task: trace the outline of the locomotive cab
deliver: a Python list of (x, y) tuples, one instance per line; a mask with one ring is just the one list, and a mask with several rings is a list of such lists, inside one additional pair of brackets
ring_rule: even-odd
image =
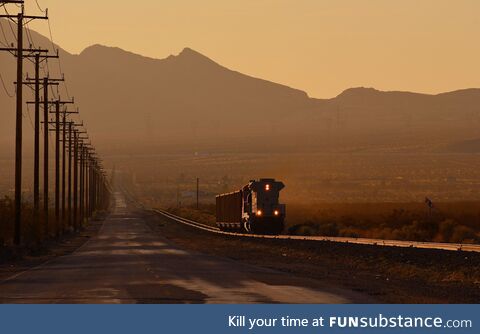
[(244, 186), (241, 190), (230, 193), (218, 195), (216, 198), (216, 216), (217, 226), (223, 231), (248, 233), (263, 234), (279, 234), (284, 230), (285, 210), (285, 205), (279, 203), (279, 195), (281, 190), (285, 187), (283, 183), (272, 179), (251, 180), (246, 186)]
[(244, 228), (247, 232), (262, 234), (278, 234), (282, 232), (284, 227), (285, 211), (285, 205), (279, 203), (279, 199), (280, 191), (285, 187), (283, 183), (272, 179), (261, 179), (257, 181), (253, 180), (243, 188), (243, 215), (242, 217)]

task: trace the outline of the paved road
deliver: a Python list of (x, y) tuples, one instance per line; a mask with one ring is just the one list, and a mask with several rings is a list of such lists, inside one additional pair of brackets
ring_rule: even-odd
[(189, 252), (179, 249), (161, 237), (153, 233), (141, 216), (129, 210), (118, 193), (116, 208), (104, 224), (96, 237), (91, 239), (73, 254), (57, 258), (45, 264), (0, 282), (0, 302), (7, 303), (271, 303), (329, 303), (370, 302), (367, 297), (347, 291), (334, 289), (314, 280), (305, 280), (277, 272), (237, 263), (230, 260)]

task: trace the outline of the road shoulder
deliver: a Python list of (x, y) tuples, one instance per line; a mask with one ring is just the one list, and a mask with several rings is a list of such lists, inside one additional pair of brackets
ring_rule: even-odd
[(5, 261), (0, 263), (0, 281), (8, 280), (11, 277), (34, 268), (42, 265), (59, 257), (71, 254), (84, 245), (89, 240), (93, 237), (96, 236), (103, 225), (103, 221), (91, 221), (85, 229), (79, 233), (73, 234), (73, 233), (63, 236), (60, 241), (51, 241), (43, 246), (41, 250), (34, 254), (30, 255), (23, 255), (18, 258)]

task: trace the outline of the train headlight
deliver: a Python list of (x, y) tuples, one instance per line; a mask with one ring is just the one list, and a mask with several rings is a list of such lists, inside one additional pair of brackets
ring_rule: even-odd
[(262, 216), (263, 212), (260, 210), (258, 210), (256, 214), (258, 216)]
[(265, 190), (268, 191), (270, 190), (270, 185), (268, 184), (266, 185), (265, 186)]
[(278, 210), (275, 210), (274, 213), (275, 216), (278, 216), (280, 214)]

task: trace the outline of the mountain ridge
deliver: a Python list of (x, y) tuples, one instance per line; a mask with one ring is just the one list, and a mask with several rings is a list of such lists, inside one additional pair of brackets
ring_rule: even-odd
[[(71, 94), (75, 96), (93, 139), (105, 147), (133, 145), (184, 145), (189, 148), (208, 142), (211, 147), (222, 145), (258, 147), (271, 149), (294, 145), (304, 147), (325, 147), (329, 145), (412, 145), (416, 142), (442, 144), (447, 140), (459, 142), (476, 136), (480, 116), (480, 89), (474, 88), (442, 93), (434, 95), (410, 92), (386, 91), (363, 87), (349, 88), (337, 96), (329, 99), (312, 98), (304, 91), (229, 69), (199, 52), (187, 47), (176, 54), (160, 59), (146, 57), (120, 48), (95, 44), (86, 48), (76, 56), (60, 48), (61, 60)], [(0, 128), (0, 145), (11, 145), (14, 113), (5, 113)], [(10, 55), (0, 54), (0, 70), (6, 82), (13, 82), (15, 78), (14, 61)], [(48, 46), (51, 42), (40, 34), (31, 32), (36, 45)], [(0, 107), (4, 110), (14, 110), (14, 103), (0, 94)], [(60, 76), (51, 64), (49, 70), (52, 77)], [(25, 72), (32, 73), (31, 65), (26, 64)]]

